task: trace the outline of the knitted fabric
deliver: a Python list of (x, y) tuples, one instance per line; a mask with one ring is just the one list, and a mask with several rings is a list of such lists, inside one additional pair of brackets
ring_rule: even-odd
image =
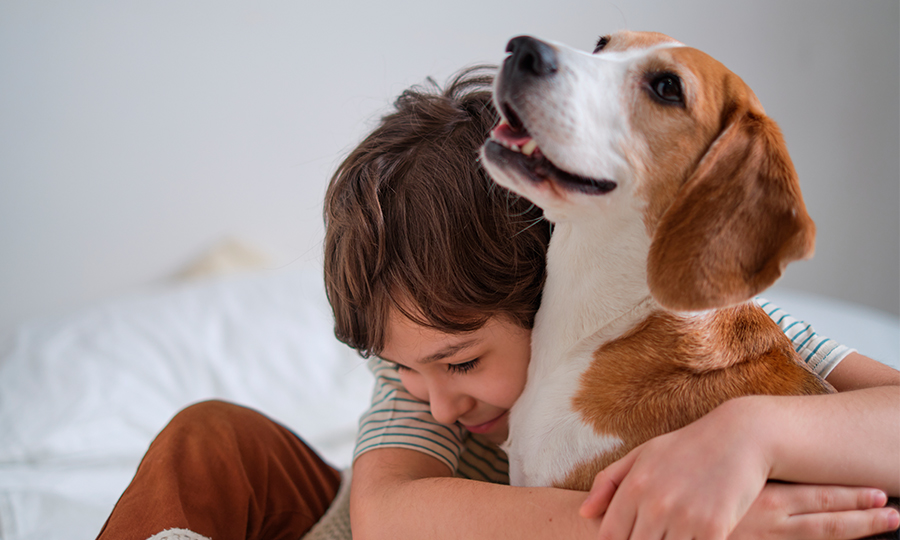
[(342, 473), (341, 485), (334, 500), (324, 515), (301, 540), (352, 540), (349, 511), (350, 499), (351, 469), (345, 469)]
[(168, 529), (157, 534), (149, 538), (148, 540), (211, 540), (204, 536), (185, 529)]

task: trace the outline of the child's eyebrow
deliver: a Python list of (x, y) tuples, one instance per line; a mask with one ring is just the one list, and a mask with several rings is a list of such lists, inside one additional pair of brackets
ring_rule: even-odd
[(423, 364), (428, 364), (452, 356), (462, 350), (472, 347), (477, 343), (477, 339), (471, 339), (466, 341), (449, 345), (434, 353), (419, 360), (418, 363)]
[[(478, 339), (472, 339), (449, 345), (435, 352), (416, 361), (417, 364), (427, 364), (435, 362), (457, 354), (458, 352), (472, 347), (478, 343)], [(400, 363), (383, 356), (378, 356), (383, 360), (394, 364), (398, 364)]]

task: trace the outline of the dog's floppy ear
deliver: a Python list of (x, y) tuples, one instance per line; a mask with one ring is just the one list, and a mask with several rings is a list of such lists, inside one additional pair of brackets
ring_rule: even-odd
[(655, 231), (648, 260), (648, 281), (652, 295), (661, 305), (674, 310), (692, 311), (726, 306), (748, 300), (775, 282), (790, 261), (812, 257), (814, 247), (815, 226), (808, 214), (801, 196), (797, 176), (778, 126), (764, 114), (746, 109), (738, 112), (712, 145), (662, 217)]

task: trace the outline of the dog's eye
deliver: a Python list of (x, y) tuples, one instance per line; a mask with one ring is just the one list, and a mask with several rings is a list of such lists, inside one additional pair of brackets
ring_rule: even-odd
[(608, 44), (610, 40), (610, 36), (601, 36), (598, 40), (595, 46), (593, 53), (595, 54), (599, 52)]
[(680, 79), (676, 76), (672, 74), (662, 74), (652, 79), (650, 83), (650, 88), (657, 97), (664, 102), (673, 104), (684, 103), (683, 93)]

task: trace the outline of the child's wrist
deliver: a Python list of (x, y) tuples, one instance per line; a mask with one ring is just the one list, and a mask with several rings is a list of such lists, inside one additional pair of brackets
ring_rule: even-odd
[(779, 423), (778, 418), (780, 414), (777, 403), (772, 402), (778, 398), (771, 396), (752, 395), (740, 397), (730, 400), (721, 406), (726, 414), (729, 422), (742, 432), (741, 440), (748, 446), (743, 450), (756, 461), (766, 478), (772, 479), (779, 458), (781, 447), (780, 440), (785, 434), (779, 434)]

